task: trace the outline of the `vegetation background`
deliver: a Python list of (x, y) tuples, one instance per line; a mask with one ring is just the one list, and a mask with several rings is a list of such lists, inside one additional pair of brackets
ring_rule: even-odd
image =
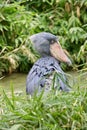
[[(58, 92), (58, 91), (50, 93), (45, 98), (42, 92), (38, 97), (35, 95), (31, 98), (30, 96), (20, 93), (15, 93), (11, 84), (11, 92), (7, 93), (0, 89), (0, 130), (87, 130), (87, 78), (86, 80), (87, 71), (86, 73), (87, 67), (87, 0), (0, 0), (0, 77), (7, 73), (12, 73), (13, 71), (24, 72), (28, 72), (32, 65), (38, 57), (37, 53), (33, 50), (32, 45), (29, 39), (29, 36), (36, 33), (44, 31), (53, 33), (59, 37), (60, 42), (64, 49), (68, 51), (73, 63), (73, 67), (68, 69), (81, 69), (85, 70), (85, 73), (75, 77), (76, 83), (73, 87), (72, 92), (68, 93)], [(66, 69), (67, 67), (63, 65), (63, 68)], [(83, 80), (85, 81), (83, 85)]]
[(73, 62), (73, 69), (83, 69), (87, 68), (87, 0), (35, 0), (0, 0), (0, 76), (1, 76), (6, 73), (11, 73), (15, 70), (19, 71), (20, 72), (28, 72), (31, 67), (32, 64), (34, 63), (38, 56), (37, 55), (32, 48), (32, 46), (29, 40), (29, 36), (36, 33), (44, 31), (53, 33), (54, 34), (58, 36), (61, 44), (69, 53), (71, 58)]

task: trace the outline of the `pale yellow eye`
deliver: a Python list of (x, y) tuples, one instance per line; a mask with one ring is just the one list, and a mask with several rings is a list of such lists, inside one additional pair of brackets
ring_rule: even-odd
[(51, 44), (55, 43), (54, 42), (54, 40), (51, 40)]

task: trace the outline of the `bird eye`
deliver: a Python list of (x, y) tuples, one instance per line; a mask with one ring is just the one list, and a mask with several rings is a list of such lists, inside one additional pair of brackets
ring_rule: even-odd
[(53, 40), (51, 40), (51, 44), (54, 44), (56, 42)]

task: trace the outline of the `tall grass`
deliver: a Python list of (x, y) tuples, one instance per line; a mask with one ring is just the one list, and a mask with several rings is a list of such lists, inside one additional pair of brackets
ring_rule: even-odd
[(49, 94), (45, 96), (43, 93), (43, 92), (39, 95), (38, 96), (34, 95), (33, 97), (27, 96), (23, 94), (15, 94), (13, 88), (10, 95), (6, 94), (4, 90), (2, 94), (0, 97), (0, 130), (86, 130), (87, 128), (87, 88), (85, 85), (81, 87), (80, 87), (77, 85), (79, 84), (75, 85), (72, 92), (68, 93), (56, 91), (56, 92), (53, 91), (49, 93)]

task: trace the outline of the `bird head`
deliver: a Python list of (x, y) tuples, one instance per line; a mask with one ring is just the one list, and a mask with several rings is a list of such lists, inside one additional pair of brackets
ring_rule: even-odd
[(59, 42), (58, 38), (54, 35), (50, 33), (42, 32), (43, 33), (38, 33), (31, 36), (30, 39), (33, 44), (34, 49), (43, 57), (46, 56), (51, 56), (58, 60), (58, 61), (67, 63), (67, 64), (71, 65), (71, 62), (67, 55), (65, 54)]

